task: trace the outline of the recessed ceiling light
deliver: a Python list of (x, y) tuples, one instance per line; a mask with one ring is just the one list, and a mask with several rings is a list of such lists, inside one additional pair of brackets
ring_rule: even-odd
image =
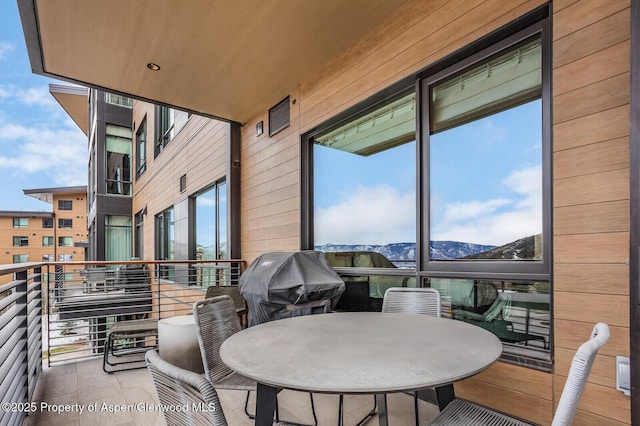
[(160, 70), (160, 66), (154, 63), (148, 63), (146, 67), (153, 71), (158, 71)]

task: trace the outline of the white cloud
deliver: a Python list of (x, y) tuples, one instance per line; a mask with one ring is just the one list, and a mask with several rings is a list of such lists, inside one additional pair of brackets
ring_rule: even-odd
[(0, 157), (0, 169), (7, 169), (12, 174), (39, 174), (51, 180), (51, 186), (62, 186), (87, 185), (87, 157), (86, 138), (83, 133), (78, 130), (70, 128), (53, 129), (49, 128), (32, 128), (14, 124), (0, 125), (0, 142), (2, 146)]
[(13, 85), (0, 86), (0, 99), (10, 100), (14, 100), (19, 103), (30, 106), (36, 106), (48, 108), (56, 107), (56, 103), (49, 91), (48, 86), (38, 86), (26, 88), (19, 88)]
[(15, 50), (15, 45), (11, 43), (7, 42), (0, 42), (0, 61), (2, 61), (8, 59), (9, 53)]
[(327, 208), (317, 209), (315, 216), (315, 244), (333, 243), (338, 244), (380, 244), (396, 242), (415, 241), (415, 193), (411, 192), (401, 193), (396, 189), (385, 185), (379, 185), (372, 187), (358, 186), (352, 192), (343, 195), (337, 203)]
[(484, 200), (480, 201), (474, 200), (464, 203), (454, 203), (444, 206), (443, 220), (435, 225), (432, 240), (442, 240), (461, 241), (480, 244), (500, 245), (511, 242), (523, 237), (536, 234), (541, 232), (542, 216), (541, 203), (542, 197), (541, 166), (534, 167), (513, 171), (502, 183), (514, 194), (510, 199), (504, 198)]

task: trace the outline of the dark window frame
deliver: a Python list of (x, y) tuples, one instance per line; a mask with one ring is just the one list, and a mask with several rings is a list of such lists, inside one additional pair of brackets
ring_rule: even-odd
[(65, 218), (59, 218), (58, 221), (58, 228), (61, 229), (69, 229), (73, 228), (73, 219)]
[[(73, 247), (73, 237), (69, 236), (59, 236), (58, 239), (58, 247)], [(70, 239), (71, 240), (71, 244), (65, 244), (66, 239)]]
[(154, 122), (155, 126), (154, 159), (163, 152), (172, 139), (171, 133), (172, 133), (174, 127), (174, 123), (170, 123), (170, 114), (172, 113), (172, 109), (166, 106), (156, 105), (155, 110), (155, 118)]
[(45, 229), (53, 229), (54, 227), (54, 221), (53, 217), (42, 218), (42, 228)]
[[(13, 228), (16, 228), (25, 229), (29, 227), (29, 218), (25, 217), (14, 217), (13, 220)], [(22, 220), (26, 220), (26, 224), (22, 225)]]
[(147, 159), (146, 152), (148, 135), (147, 128), (147, 119), (146, 114), (138, 127), (136, 134), (136, 144), (135, 146), (136, 150), (135, 154), (136, 158), (136, 179), (140, 178), (145, 172), (147, 167)]
[(73, 210), (73, 201), (71, 200), (58, 200), (58, 210), (70, 211)]
[(29, 237), (27, 236), (13, 236), (13, 247), (24, 247), (29, 246)]
[[(419, 225), (422, 235), (417, 268), (423, 277), (464, 278), (489, 279), (507, 275), (510, 280), (543, 281), (550, 281), (552, 258), (551, 187), (551, 114), (550, 110), (551, 100), (551, 43), (549, 18), (537, 22), (485, 47), (479, 51), (463, 52), (459, 60), (447, 67), (419, 80), (417, 86), (421, 106), (418, 110), (426, 109), (424, 118), (419, 118), (418, 126), (419, 138), (422, 142), (417, 146), (420, 152), (418, 157), (422, 163), (419, 193), (424, 194), (419, 207)], [(543, 181), (542, 208), (543, 224), (542, 228), (543, 260), (534, 262), (524, 261), (489, 261), (433, 260), (429, 258), (429, 197), (429, 126), (428, 117), (429, 87), (478, 63), (525, 40), (540, 35), (542, 47), (542, 176)]]

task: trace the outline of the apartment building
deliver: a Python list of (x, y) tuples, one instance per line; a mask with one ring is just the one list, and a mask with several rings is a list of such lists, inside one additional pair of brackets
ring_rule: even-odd
[(132, 112), (132, 100), (127, 97), (104, 92), (99, 90), (67, 85), (51, 84), (49, 89), (52, 95), (87, 136), (89, 157), (86, 215), (84, 225), (88, 231), (87, 260), (128, 260), (132, 257), (131, 246), (131, 233), (132, 227), (131, 210), (133, 171), (131, 116)]
[[(640, 316), (638, 267), (640, 240), (640, 158), (639, 81), (640, 1), (464, 1), (414, 0), (288, 3), (245, 2), (213, 6), (206, 2), (181, 6), (179, 17), (168, 2), (146, 3), (135, 9), (104, 4), (99, 11), (79, 0), (62, 6), (36, 0), (18, 0), (34, 71), (135, 98), (132, 111), (133, 160), (136, 168), (131, 205), (134, 252), (144, 259), (186, 259), (211, 246), (210, 254), (252, 260), (264, 252), (310, 249), (332, 244), (412, 244), (414, 266), (406, 272), (420, 286), (436, 286), (452, 299), (460, 289), (481, 283), (537, 300), (524, 309), (543, 331), (544, 344), (504, 341), (502, 360), (483, 373), (455, 385), (457, 395), (541, 424), (550, 423), (575, 350), (597, 321), (609, 323), (612, 339), (599, 353), (576, 416), (576, 424), (630, 424), (640, 422), (639, 374), (631, 376), (631, 398), (616, 388), (616, 356), (629, 356), (633, 372), (640, 368)], [(474, 244), (492, 252), (490, 259), (431, 243), (451, 241)], [(357, 277), (364, 267), (370, 279), (388, 278), (398, 271), (370, 271), (371, 265), (349, 265), (341, 269)], [(121, 20), (132, 24), (115, 33), (109, 29)], [(209, 221), (207, 233), (195, 231)], [(71, 25), (67, 16), (83, 17)]]
[(0, 211), (0, 261), (4, 264), (49, 261), (83, 261), (85, 257), (85, 251), (87, 235), (86, 228), (86, 186), (70, 187), (35, 189), (24, 190), (25, 195), (31, 196), (52, 205), (52, 211), (48, 212), (38, 211)]

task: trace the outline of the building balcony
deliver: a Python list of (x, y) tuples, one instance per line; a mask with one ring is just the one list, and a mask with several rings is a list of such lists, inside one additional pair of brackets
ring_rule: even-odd
[[(0, 388), (2, 401), (9, 404), (1, 414), (0, 424), (12, 425), (137, 424), (164, 424), (163, 414), (154, 410), (159, 404), (151, 377), (143, 363), (133, 364), (134, 369), (109, 374), (103, 371), (103, 348), (107, 331), (118, 320), (146, 318), (163, 318), (190, 313), (192, 303), (203, 298), (207, 286), (237, 284), (243, 261), (132, 262), (79, 262), (5, 265), (0, 270), (2, 296), (0, 300), (0, 346), (2, 381)], [(284, 390), (279, 397), (280, 419), (306, 423), (311, 419), (311, 407), (306, 393)], [(254, 424), (244, 413), (244, 392), (219, 391), (222, 404), (229, 425)], [(393, 424), (413, 424), (413, 400), (408, 394), (389, 395), (389, 417)], [(367, 395), (345, 396), (344, 411), (346, 424), (356, 424), (371, 408), (373, 398)], [(338, 395), (318, 395), (314, 397), (319, 424), (337, 424)], [(421, 401), (421, 423), (438, 414), (437, 406)], [(255, 395), (251, 395), (250, 407), (254, 406)]]

